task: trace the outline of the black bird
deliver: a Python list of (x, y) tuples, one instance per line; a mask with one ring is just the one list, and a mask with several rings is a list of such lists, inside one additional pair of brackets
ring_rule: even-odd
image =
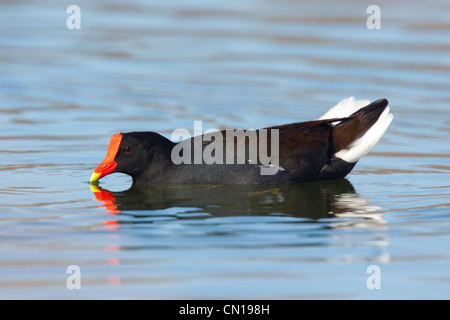
[(344, 178), (353, 168), (358, 160), (369, 152), (383, 135), (393, 118), (386, 99), (380, 99), (371, 103), (350, 97), (341, 101), (318, 120), (281, 125), (252, 131), (234, 130), (223, 130), (194, 137), (175, 143), (155, 132), (135, 132), (116, 134), (111, 139), (105, 160), (96, 168), (90, 179), (91, 184), (114, 171), (131, 175), (134, 185), (141, 186), (156, 184), (252, 184), (289, 183)]

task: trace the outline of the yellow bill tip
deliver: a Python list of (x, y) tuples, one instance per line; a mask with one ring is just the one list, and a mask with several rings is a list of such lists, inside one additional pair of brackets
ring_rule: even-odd
[(101, 175), (101, 173), (98, 173), (94, 171), (91, 176), (89, 181), (90, 183), (94, 183), (98, 181)]

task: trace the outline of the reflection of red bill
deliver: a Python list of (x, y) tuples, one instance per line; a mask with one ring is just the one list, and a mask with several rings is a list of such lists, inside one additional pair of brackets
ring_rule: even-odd
[(102, 189), (95, 185), (91, 184), (90, 186), (91, 190), (94, 194), (97, 200), (101, 201), (105, 204), (104, 205), (110, 214), (119, 214), (120, 212), (116, 204), (116, 199), (113, 194), (113, 193), (107, 190)]
[(110, 275), (109, 280), (110, 285), (120, 285), (121, 283), (121, 278), (117, 276), (111, 276)]
[(91, 176), (90, 181), (91, 183), (97, 181), (103, 177), (113, 172), (118, 164), (114, 160), (118, 152), (119, 148), (122, 138), (122, 134), (114, 134), (111, 139), (106, 156), (102, 163), (96, 168)]

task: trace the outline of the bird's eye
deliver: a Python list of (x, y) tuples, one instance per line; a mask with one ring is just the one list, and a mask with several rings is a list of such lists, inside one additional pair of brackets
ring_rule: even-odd
[(125, 153), (128, 153), (132, 151), (132, 148), (130, 146), (126, 146), (124, 150)]

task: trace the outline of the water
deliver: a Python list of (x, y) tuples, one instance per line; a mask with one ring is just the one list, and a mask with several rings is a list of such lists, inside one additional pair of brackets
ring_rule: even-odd
[[(66, 29), (67, 5), (44, 1), (2, 2), (0, 13), (0, 297), (33, 299), (122, 298), (176, 299), (180, 298), (329, 299), (446, 299), (450, 298), (450, 145), (450, 43), (447, 1), (377, 1), (381, 9), (381, 30), (369, 30), (366, 25), (368, 1), (323, 1), (311, 3), (265, 0), (241, 1), (111, 1), (104, 3), (77, 1), (81, 9), (81, 30)], [(94, 168), (102, 161), (112, 133), (151, 129), (167, 136), (176, 128), (186, 128), (192, 132), (194, 120), (203, 120), (203, 128), (255, 128), (317, 118), (340, 100), (352, 95), (359, 99), (388, 98), (395, 118), (386, 134), (370, 154), (361, 160), (346, 180), (285, 186), (237, 187), (161, 187), (141, 193), (130, 189), (131, 178), (118, 174), (105, 177), (99, 187), (91, 189), (87, 181)], [(68, 290), (68, 266), (79, 266), (81, 289)], [(370, 289), (376, 282), (381, 288)]]

